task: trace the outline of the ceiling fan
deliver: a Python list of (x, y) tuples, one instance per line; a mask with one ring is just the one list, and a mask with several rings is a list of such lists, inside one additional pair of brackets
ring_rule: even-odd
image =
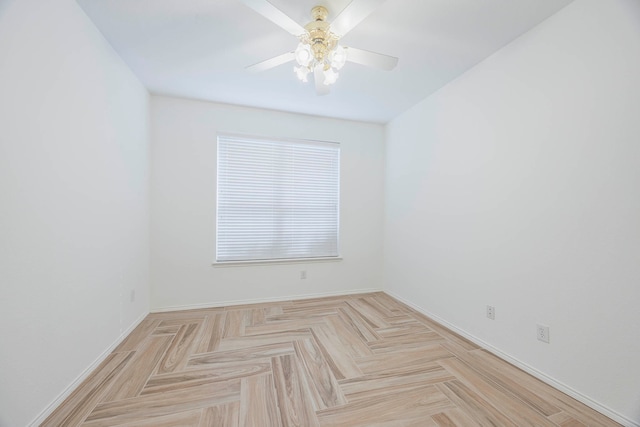
[(355, 27), (380, 5), (386, 0), (354, 0), (335, 18), (331, 24), (327, 21), (328, 10), (320, 5), (314, 7), (311, 11), (313, 20), (303, 27), (267, 0), (240, 0), (245, 4), (299, 39), (299, 44), (295, 50), (283, 54), (247, 67), (251, 71), (263, 71), (291, 61), (296, 61), (294, 72), (301, 81), (306, 82), (308, 74), (313, 73), (314, 82), (317, 95), (325, 95), (329, 93), (329, 86), (337, 80), (338, 72), (347, 61), (378, 68), (385, 70), (392, 70), (397, 64), (398, 58), (382, 54), (345, 46), (339, 44), (340, 39)]

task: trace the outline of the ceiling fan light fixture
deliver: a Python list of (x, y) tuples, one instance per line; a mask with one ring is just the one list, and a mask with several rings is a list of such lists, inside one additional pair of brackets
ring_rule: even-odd
[(330, 85), (335, 83), (336, 82), (339, 75), (333, 68), (329, 67), (328, 69), (324, 70), (324, 85)]
[(338, 45), (329, 55), (329, 59), (331, 62), (331, 67), (336, 70), (340, 70), (345, 64), (347, 59), (347, 49), (343, 47)]
[(308, 77), (309, 71), (310, 73), (309, 67), (305, 67), (301, 66), (299, 67), (294, 67), (294, 71), (299, 80), (303, 82), (307, 82), (308, 80), (307, 75)]
[(307, 67), (313, 59), (313, 56), (309, 45), (301, 42), (298, 45), (295, 51), (295, 57), (296, 61), (299, 65), (303, 67)]

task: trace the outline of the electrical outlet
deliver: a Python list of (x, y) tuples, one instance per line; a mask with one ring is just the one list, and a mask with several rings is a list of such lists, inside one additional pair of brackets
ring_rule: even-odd
[(134, 302), (135, 300), (135, 290), (131, 290), (130, 297), (130, 302)]
[(487, 305), (486, 308), (486, 317), (492, 320), (495, 320), (495, 307), (493, 306)]
[(537, 327), (537, 339), (542, 342), (549, 343), (549, 327), (547, 326), (542, 325), (538, 324)]
[(307, 274), (306, 270), (302, 270), (301, 272), (300, 270), (300, 279), (305, 279), (307, 278)]

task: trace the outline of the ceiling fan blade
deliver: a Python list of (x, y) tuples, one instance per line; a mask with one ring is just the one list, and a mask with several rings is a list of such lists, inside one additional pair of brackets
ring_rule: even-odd
[(331, 30), (337, 35), (341, 37), (348, 33), (386, 0), (354, 0), (331, 22)]
[(265, 17), (288, 32), (297, 37), (305, 33), (305, 29), (287, 15), (266, 0), (240, 0), (246, 5)]
[(290, 61), (294, 60), (295, 57), (294, 52), (287, 52), (287, 53), (277, 56), (250, 66), (246, 67), (246, 70), (253, 72), (259, 72), (267, 70)]
[(347, 61), (354, 62), (360, 64), (377, 68), (388, 71), (394, 69), (398, 62), (398, 58), (382, 54), (355, 48), (347, 47)]
[(319, 96), (327, 95), (330, 91), (330, 87), (324, 84), (324, 80), (323, 65), (317, 65), (314, 70), (314, 81), (315, 85), (316, 93)]

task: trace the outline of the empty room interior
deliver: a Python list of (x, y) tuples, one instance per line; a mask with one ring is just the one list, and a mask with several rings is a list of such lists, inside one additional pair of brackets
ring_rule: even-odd
[(0, 427), (45, 426), (593, 426), (640, 426), (640, 0), (154, 0), (0, 0)]

